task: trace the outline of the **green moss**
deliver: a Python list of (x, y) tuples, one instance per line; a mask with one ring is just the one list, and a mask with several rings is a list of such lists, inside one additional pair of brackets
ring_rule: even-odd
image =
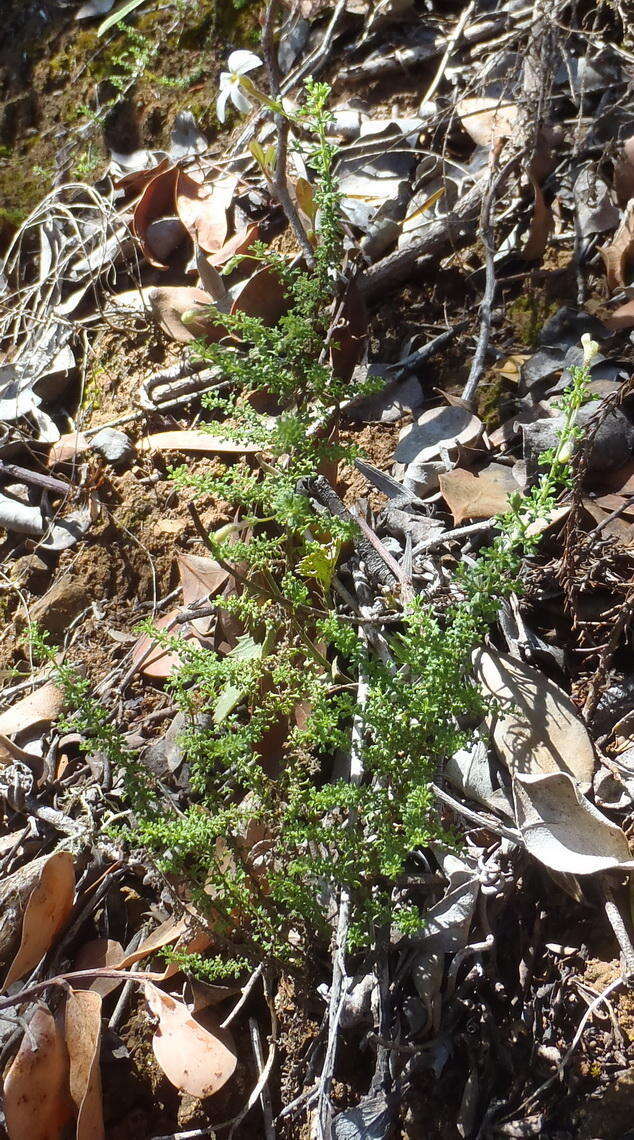
[(515, 332), (517, 340), (521, 343), (532, 349), (536, 347), (538, 335), (543, 325), (558, 308), (557, 303), (550, 300), (543, 290), (538, 290), (529, 284), (527, 290), (507, 305), (506, 310), (507, 317)]

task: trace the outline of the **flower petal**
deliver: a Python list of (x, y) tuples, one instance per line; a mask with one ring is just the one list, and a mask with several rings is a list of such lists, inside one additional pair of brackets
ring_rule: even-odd
[(229, 55), (228, 62), (228, 66), (230, 71), (242, 74), (262, 66), (262, 60), (252, 52), (245, 50), (236, 50)]
[(216, 102), (216, 112), (218, 120), (222, 123), (224, 123), (226, 118), (226, 103), (232, 93), (232, 88), (229, 84), (221, 88), (221, 89)]
[(233, 104), (241, 113), (247, 113), (251, 108), (252, 104), (240, 86), (237, 85), (232, 88), (230, 93)]

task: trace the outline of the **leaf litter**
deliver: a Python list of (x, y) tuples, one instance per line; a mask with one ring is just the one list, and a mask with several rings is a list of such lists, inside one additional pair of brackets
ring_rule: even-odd
[[(341, 985), (355, 1066), (338, 1050), (328, 1114), (332, 1136), (433, 1135), (447, 1119), (462, 1136), (585, 1135), (589, 1104), (606, 1104), (600, 1135), (618, 1136), (606, 1106), (631, 1062), (632, 1037), (612, 1005), (583, 981), (590, 960), (603, 952), (621, 986), (633, 970), (629, 907), (634, 776), (631, 696), (632, 456), (634, 433), (630, 387), (634, 185), (627, 57), (619, 47), (618, 14), (600, 14), (591, 35), (577, 14), (549, 25), (544, 9), (430, 5), (304, 4), (278, 31), (292, 62), (282, 81), (293, 99), (304, 59), (333, 82), (333, 127), (357, 298), (349, 302), (329, 352), (342, 377), (359, 368), (385, 379), (387, 388), (344, 424), (366, 447), (354, 477), (342, 476), (345, 501), (370, 531), (372, 550), (424, 599), (450, 606), (460, 564), (469, 565), (513, 495), (530, 487), (552, 439), (561, 395), (585, 332), (600, 343), (579, 477), (569, 502), (551, 512), (538, 552), (526, 561), (513, 623), (501, 619), (473, 664), (487, 701), (485, 720), (437, 776), (438, 811), (461, 844), (418, 849), (396, 889), (424, 915), (420, 928), (356, 956)], [(242, 312), (276, 326), (286, 307), (281, 282), (257, 265), (256, 240), (274, 247), (291, 267), (300, 254), (272, 185), (267, 127), (254, 121), (246, 150), (241, 126), (210, 144), (193, 117), (174, 125), (174, 139), (127, 150), (122, 137), (102, 156), (106, 177), (71, 192), (58, 184), (4, 242), (1, 383), (5, 617), (1, 762), (4, 991), (20, 1013), (19, 1023), (2, 1021), (5, 1115), (10, 1139), (61, 1136), (70, 1123), (81, 1140), (106, 1135), (104, 1120), (131, 1127), (107, 1082), (112, 1058), (129, 1070), (135, 1016), (153, 1056), (146, 1073), (199, 1102), (194, 1136), (226, 1119), (239, 1136), (327, 1133), (313, 1111), (314, 1083), (326, 1062), (310, 1014), (335, 983), (322, 952), (318, 978), (296, 982), (293, 1002), (258, 960), (239, 966), (236, 986), (218, 987), (218, 1009), (195, 1012), (177, 953), (231, 958), (233, 948), (201, 922), (180, 889), (108, 833), (109, 821), (127, 812), (118, 772), (89, 740), (64, 733), (62, 694), (49, 669), (29, 683), (29, 656), (17, 635), (20, 609), (29, 612), (76, 560), (71, 588), (86, 590), (90, 605), (59, 625), (59, 660), (81, 661), (91, 692), (107, 698), (131, 748), (150, 750), (172, 736), (159, 787), (175, 812), (182, 812), (192, 787), (169, 681), (182, 658), (136, 628), (141, 617), (243, 665), (266, 654), (213, 599), (239, 592), (240, 580), (211, 556), (167, 471), (181, 452), (194, 465), (267, 464), (266, 448), (237, 442), (217, 417), (204, 425), (199, 396), (224, 382), (189, 352), (196, 338), (231, 343), (222, 315)], [(141, 26), (144, 4), (113, 5), (103, 0), (66, 15), (103, 33)], [(310, 176), (298, 145), (288, 182), (307, 233), (320, 223)], [(120, 467), (91, 441), (102, 427), (123, 431), (129, 446)], [(136, 1133), (155, 1137), (186, 1123), (182, 1099), (166, 1125), (155, 1104)], [(202, 506), (206, 533), (237, 523), (221, 495)], [(217, 724), (231, 716), (246, 691), (236, 682), (210, 712)], [(18, 995), (68, 967), (72, 988)], [(511, 1022), (520, 1024), (538, 1062), (531, 1067)], [(539, 90), (545, 127), (524, 110)], [(253, 857), (266, 859), (266, 836), (259, 837)], [(535, 26), (549, 50), (534, 55)]]

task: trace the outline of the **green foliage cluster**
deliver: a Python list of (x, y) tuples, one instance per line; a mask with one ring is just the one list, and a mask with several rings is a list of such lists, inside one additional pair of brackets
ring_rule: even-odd
[[(175, 473), (176, 482), (200, 495), (221, 496), (242, 512), (243, 531), (208, 538), (219, 562), (237, 569), (237, 593), (218, 602), (219, 614), (243, 630), (234, 649), (224, 656), (192, 642), (176, 642), (183, 664), (170, 686), (191, 724), (184, 738), (195, 799), (181, 815), (164, 809), (157, 794), (138, 802), (133, 841), (154, 852), (161, 869), (187, 888), (190, 898), (237, 955), (263, 954), (296, 967), (320, 937), (328, 938), (333, 905), (343, 886), (354, 903), (350, 944), (366, 944), (377, 928), (392, 924), (412, 933), (424, 919), (394, 885), (412, 855), (436, 836), (448, 840), (435, 813), (430, 784), (434, 771), (467, 739), (483, 708), (470, 678), (470, 657), (506, 597), (517, 588), (522, 557), (535, 548), (534, 526), (546, 517), (570, 477), (570, 459), (577, 437), (575, 413), (586, 397), (588, 369), (578, 368), (563, 402), (563, 432), (556, 451), (543, 457), (545, 473), (525, 498), (517, 495), (500, 521), (497, 537), (456, 583), (455, 601), (443, 610), (419, 598), (407, 605), (388, 639), (387, 661), (373, 653), (354, 617), (336, 613), (330, 586), (340, 553), (351, 545), (351, 527), (314, 511), (300, 483), (351, 452), (336, 442), (340, 404), (353, 393), (332, 370), (327, 347), (333, 311), (341, 297), (342, 240), (332, 144), (327, 140), (327, 87), (309, 82), (301, 120), (317, 141), (310, 161), (316, 173), (319, 240), (313, 269), (289, 268), (282, 258), (261, 248), (255, 254), (282, 279), (289, 309), (274, 328), (239, 313), (228, 321), (241, 346), (201, 346), (200, 351), (222, 369), (233, 394), (223, 401), (208, 401), (209, 411), (224, 415), (223, 430), (263, 446), (268, 458), (258, 469), (239, 462), (214, 478), (182, 468)], [(363, 758), (363, 779), (353, 783), (342, 776), (355, 722)], [(108, 725), (82, 692), (78, 717), (106, 746)], [(251, 403), (255, 394), (265, 395), (276, 414), (272, 422)], [(209, 713), (212, 727), (200, 729), (200, 713)], [(115, 738), (116, 760), (129, 764)], [(359, 676), (367, 694), (359, 706)], [(399, 601), (386, 599), (396, 614)]]

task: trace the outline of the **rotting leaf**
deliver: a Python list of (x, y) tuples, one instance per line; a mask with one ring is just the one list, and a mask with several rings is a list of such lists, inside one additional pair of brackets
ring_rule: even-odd
[(629, 267), (634, 255), (634, 199), (629, 202), (625, 210), (620, 224), (610, 244), (599, 248), (605, 266), (608, 286), (611, 292), (626, 286)]
[(512, 774), (568, 773), (584, 792), (590, 787), (595, 764), (592, 742), (574, 704), (563, 690), (537, 669), (506, 654), (478, 650), (474, 655), (475, 673), (484, 694), (495, 701), (496, 708), (493, 714), (493, 738), (497, 752)]
[(33, 969), (52, 945), (57, 935), (63, 928), (72, 910), (75, 888), (75, 876), (73, 858), (69, 852), (59, 851), (52, 854), (44, 864), (27, 902), (24, 912), (20, 945), (11, 965), (2, 988), (6, 990), (10, 985)]
[(517, 823), (529, 853), (552, 870), (573, 875), (593, 874), (613, 869), (628, 870), (634, 869), (634, 863), (625, 833), (602, 813), (579, 791), (571, 777), (565, 772), (544, 775), (518, 774), (513, 781)]
[(63, 693), (60, 687), (52, 681), (46, 684), (20, 700), (0, 715), (0, 734), (9, 737), (28, 729), (51, 724), (57, 717), (63, 708)]
[(156, 1060), (170, 1082), (178, 1089), (200, 1099), (213, 1095), (229, 1080), (236, 1068), (237, 1057), (231, 1036), (227, 1031), (222, 1031), (207, 1010), (205, 1020), (213, 1029), (204, 1028), (190, 1013), (185, 1005), (151, 983), (145, 983), (145, 995), (149, 1008), (158, 1019), (158, 1026), (153, 1037), (152, 1045)]
[(77, 1110), (76, 1140), (104, 1140), (105, 1134), (103, 1115), (101, 1077), (99, 1061), (101, 1033), (101, 1015), (102, 999), (100, 994), (93, 991), (71, 991), (66, 1001), (65, 1014), (65, 1035), (69, 1061), (69, 1084), (71, 1097)]
[(41, 1007), (36, 1009), (29, 1023), (16, 1056), (4, 1080), (4, 1111), (9, 1140), (60, 1140), (73, 1114), (73, 1105), (68, 1089), (69, 1060), (62, 1032), (48, 1009)]
[(489, 518), (503, 512), (507, 508), (509, 496), (520, 489), (510, 467), (503, 464), (492, 463), (476, 474), (460, 468), (439, 475), (439, 483), (441, 491), (450, 508), (456, 525), (460, 525), (465, 519)]

